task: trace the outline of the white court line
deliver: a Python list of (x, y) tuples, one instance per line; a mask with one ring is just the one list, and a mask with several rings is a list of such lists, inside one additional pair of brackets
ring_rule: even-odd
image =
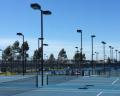
[(84, 93), (89, 92), (93, 93), (97, 91), (95, 90), (82, 90), (70, 89), (61, 89), (57, 88), (59, 89), (55, 88), (45, 88), (47, 89), (42, 89), (32, 90), (34, 91), (38, 91), (39, 93), (39, 91), (43, 92), (41, 91), (46, 92), (50, 91), (53, 92), (79, 92), (82, 93), (80, 92)]
[[(36, 90), (36, 91), (40, 92), (38, 91), (45, 92), (49, 92), (47, 91), (52, 92), (68, 92), (68, 93), (72, 92), (76, 93), (77, 92), (81, 93), (83, 91), (71, 90)], [(86, 93), (85, 91), (84, 93)], [(34, 91), (35, 91), (35, 90), (34, 89)]]
[(91, 77), (89, 76), (83, 76), (83, 78), (87, 77)]
[(95, 96), (100, 96), (103, 92), (102, 90), (101, 92), (100, 92)]
[(118, 78), (112, 82), (112, 86), (113, 85), (120, 79)]

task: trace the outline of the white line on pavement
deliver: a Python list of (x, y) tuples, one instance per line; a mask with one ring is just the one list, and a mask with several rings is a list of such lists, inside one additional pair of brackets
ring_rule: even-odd
[(103, 92), (102, 90), (101, 92), (100, 92), (95, 96), (100, 96)]
[(112, 82), (112, 86), (113, 85), (120, 79), (118, 78)]
[(96, 90), (83, 90), (85, 91), (81, 90), (71, 89), (61, 89), (57, 88), (59, 89), (53, 88), (45, 88), (47, 89), (43, 89), (33, 90), (34, 91), (46, 91), (59, 92), (78, 92), (82, 93), (80, 92), (84, 93), (89, 92), (94, 93), (95, 92), (96, 94)]

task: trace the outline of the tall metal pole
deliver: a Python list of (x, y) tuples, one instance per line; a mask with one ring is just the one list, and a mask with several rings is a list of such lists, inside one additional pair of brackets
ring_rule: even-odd
[(41, 13), (41, 39), (40, 37), (41, 41), (41, 83), (43, 87), (43, 75), (44, 77), (43, 68), (43, 14), (46, 15), (51, 15), (51, 11), (48, 10), (44, 11), (42, 10), (40, 5), (36, 3), (32, 3), (34, 4), (31, 4), (31, 7), (35, 10), (39, 10)]
[(106, 42), (102, 41), (101, 43), (103, 44), (103, 58), (104, 62), (103, 60), (104, 64), (103, 62), (104, 70), (105, 72), (105, 57), (106, 55), (105, 50), (105, 46)]
[[(76, 56), (75, 58), (75, 63), (73, 67), (73, 69), (77, 68), (76, 65), (77, 67), (77, 62), (79, 66), (79, 59), (76, 59)], [(78, 47), (74, 47), (76, 48), (76, 52), (75, 55), (77, 54), (78, 55), (79, 54)]]
[(114, 50), (113, 46), (111, 52), (112, 56), (111, 54), (112, 58), (112, 63), (114, 63), (114, 57), (113, 48)]
[(112, 46), (109, 46), (110, 50), (110, 63), (112, 59)]
[[(83, 50), (82, 45), (82, 29), (80, 33), (81, 33), (81, 51), (80, 49), (81, 53), (81, 59), (80, 57), (81, 61), (81, 65), (83, 65), (82, 62), (83, 58), (82, 53), (82, 48)], [(82, 76), (84, 76), (84, 69), (82, 72)], [(84, 68), (84, 66), (80, 66), (80, 68)]]
[(103, 51), (104, 63), (104, 71), (105, 69), (105, 44), (103, 44)]
[(23, 56), (22, 60), (23, 64), (23, 75), (24, 77), (25, 70), (25, 66), (24, 59), (25, 61), (24, 56), (24, 35), (22, 35), (23, 39), (23, 46), (22, 51), (23, 55), (21, 56)]
[(117, 61), (117, 54), (118, 50), (114, 50), (116, 51), (116, 63)]
[(41, 75), (42, 79), (41, 77), (42, 85), (43, 87), (43, 77), (44, 79), (43, 75), (44, 77), (43, 68), (43, 11), (41, 9), (41, 39), (40, 37), (41, 41)]
[(93, 74), (94, 65), (93, 62), (93, 36), (91, 40), (92, 40), (92, 62), (91, 60), (92, 66), (92, 76)]
[(81, 63), (83, 58), (82, 57), (82, 48), (83, 50), (82, 45), (82, 30), (81, 33)]
[(25, 70), (26, 65), (25, 64), (24, 59), (25, 61), (24, 56), (25, 58), (24, 53), (25, 55), (24, 48), (24, 35), (21, 33), (17, 33), (17, 35), (22, 36), (23, 41), (22, 52), (22, 57), (21, 55), (22, 59), (22, 65), (23, 69), (22, 67), (23, 71), (22, 69), (23, 73), (23, 77), (24, 76)]
[(92, 54), (91, 58), (92, 56), (91, 60), (92, 70), (92, 74), (93, 76), (93, 72), (95, 65), (94, 67), (93, 60), (93, 54), (94, 56), (93, 51), (93, 38), (97, 36), (94, 35), (91, 35), (91, 39), (92, 47), (92, 52), (91, 56)]
[(104, 53), (103, 51), (104, 55), (104, 64), (105, 62), (105, 55), (106, 57), (105, 50), (105, 44), (103, 44), (103, 47), (104, 51), (103, 49)]
[[(40, 67), (38, 62), (39, 62), (39, 59), (38, 60), (36, 59), (36, 87), (38, 88), (39, 87), (39, 83), (38, 83), (39, 81), (38, 81), (38, 72), (40, 71), (39, 67)], [(39, 42), (40, 38), (38, 38), (38, 52), (39, 52), (39, 48), (40, 48)], [(37, 61), (38, 61), (38, 62)]]
[[(81, 71), (81, 69), (82, 65), (81, 67), (82, 63), (82, 58), (83, 60), (82, 52), (82, 48), (83, 50), (82, 45), (82, 30), (77, 30), (77, 32), (81, 34), (81, 42), (80, 46), (81, 44), (80, 51), (80, 65), (79, 66)], [(83, 74), (82, 73), (82, 75), (83, 75)]]
[(119, 54), (119, 63), (120, 61), (120, 51), (118, 52)]

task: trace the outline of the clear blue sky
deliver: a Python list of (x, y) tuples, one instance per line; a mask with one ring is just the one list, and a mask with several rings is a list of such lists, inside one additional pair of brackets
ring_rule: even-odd
[(35, 2), (40, 4), (43, 10), (51, 10), (53, 15), (49, 16), (44, 16), (44, 38), (45, 38), (44, 42), (49, 44), (49, 46), (45, 48), (45, 54), (49, 55), (51, 53), (55, 53), (53, 54), (57, 57), (58, 53), (62, 47), (63, 48), (67, 51), (68, 58), (72, 58), (74, 53), (75, 53), (75, 46), (80, 46), (80, 36), (81, 35), (76, 32), (77, 29), (82, 29), (83, 31), (83, 49), (84, 53), (86, 53), (87, 58), (90, 59), (91, 53), (91, 40), (90, 36), (95, 33), (96, 37), (94, 40), (94, 51), (98, 51), (100, 53), (100, 57), (102, 60), (102, 46), (101, 41), (105, 41), (107, 44), (107, 50), (109, 45), (113, 45), (116, 49), (120, 50), (120, 37), (119, 39), (120, 33), (120, 0), (0, 0), (0, 33), (1, 31), (0, 40), (0, 48), (3, 49), (5, 48), (16, 40), (18, 40), (22, 42), (20, 37), (16, 36), (17, 31), (18, 32), (22, 32), (25, 36), (25, 38), (28, 42), (30, 46), (30, 50), (29, 53), (33, 55), (33, 51), (37, 48), (37, 39), (40, 35), (40, 15), (39, 11), (36, 11), (30, 8), (30, 4)]

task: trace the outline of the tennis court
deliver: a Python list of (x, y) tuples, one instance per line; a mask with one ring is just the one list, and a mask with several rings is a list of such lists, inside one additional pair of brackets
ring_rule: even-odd
[(0, 96), (12, 96), (16, 94), (20, 94), (21, 93), (30, 91), (36, 88), (35, 85), (36, 83), (35, 82), (36, 78), (35, 80), (36, 77), (33, 75), (34, 76), (30, 75), (24, 75), (26, 76), (19, 75), (15, 75), (13, 76), (0, 76)]
[[(0, 91), (0, 96), (63, 96), (61, 95), (66, 96), (120, 96), (120, 78), (118, 77), (107, 77), (91, 76), (77, 77), (79, 76), (70, 77), (68, 80), (68, 77), (63, 76), (63, 79), (67, 78), (66, 79), (66, 81), (62, 79), (62, 75), (61, 78), (59, 75), (59, 78), (57, 76), (56, 77), (53, 77), (51, 78), (55, 78), (55, 79), (55, 80), (53, 79), (51, 80), (47, 86), (45, 83), (45, 86), (40, 88), (30, 87), (30, 84), (29, 87), (11, 87), (11, 89), (6, 87), (2, 88), (1, 86)], [(50, 83), (53, 80), (54, 83)], [(57, 77), (58, 79), (58, 80), (56, 79), (56, 78)], [(54, 81), (57, 81), (57, 83)], [(61, 81), (62, 80), (62, 82), (58, 82)], [(49, 79), (51, 79), (50, 77)]]

